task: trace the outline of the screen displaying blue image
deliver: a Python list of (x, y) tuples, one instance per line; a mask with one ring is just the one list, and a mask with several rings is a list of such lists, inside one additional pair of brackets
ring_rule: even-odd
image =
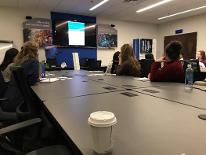
[(76, 45), (85, 46), (85, 23), (78, 22), (68, 21), (68, 31), (69, 45)]

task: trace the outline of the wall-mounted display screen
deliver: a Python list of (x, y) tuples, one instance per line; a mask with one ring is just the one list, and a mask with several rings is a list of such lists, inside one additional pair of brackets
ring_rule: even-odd
[(55, 21), (55, 27), (54, 40), (54, 44), (62, 46), (75, 46), (90, 47), (94, 47), (94, 49), (97, 45), (96, 44), (96, 24), (94, 23), (88, 23), (76, 21), (67, 21), (63, 20), (65, 21)]
[(75, 22), (69, 21), (68, 24), (68, 33), (69, 45), (78, 45), (85, 46), (85, 23)]

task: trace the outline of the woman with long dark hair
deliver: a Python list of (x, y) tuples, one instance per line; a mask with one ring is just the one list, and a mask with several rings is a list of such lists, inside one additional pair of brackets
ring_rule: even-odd
[(2, 76), (3, 74), (4, 80), (5, 82), (9, 82), (10, 78), (10, 72), (11, 66), (15, 65), (13, 63), (16, 56), (19, 52), (17, 49), (13, 48), (12, 48), (8, 50), (7, 50), (4, 57), (2, 64), (0, 65), (0, 69), (2, 72)]

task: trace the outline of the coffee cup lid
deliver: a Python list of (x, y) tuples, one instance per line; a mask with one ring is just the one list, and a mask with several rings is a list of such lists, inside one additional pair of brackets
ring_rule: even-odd
[(98, 127), (108, 127), (113, 125), (117, 123), (117, 120), (115, 116), (112, 112), (104, 111), (99, 111), (91, 113), (89, 118), (88, 119), (88, 123), (93, 126)]

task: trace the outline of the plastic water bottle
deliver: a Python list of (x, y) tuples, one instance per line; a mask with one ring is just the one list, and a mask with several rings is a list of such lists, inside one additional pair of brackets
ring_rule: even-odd
[(192, 89), (193, 87), (193, 71), (192, 66), (193, 65), (189, 64), (188, 63), (185, 75), (185, 88), (188, 89)]
[(41, 78), (45, 78), (46, 77), (45, 70), (45, 63), (43, 62), (41, 63), (40, 64), (40, 72)]
[(107, 75), (111, 74), (112, 62), (110, 62), (107, 67), (105, 74), (106, 75)]

